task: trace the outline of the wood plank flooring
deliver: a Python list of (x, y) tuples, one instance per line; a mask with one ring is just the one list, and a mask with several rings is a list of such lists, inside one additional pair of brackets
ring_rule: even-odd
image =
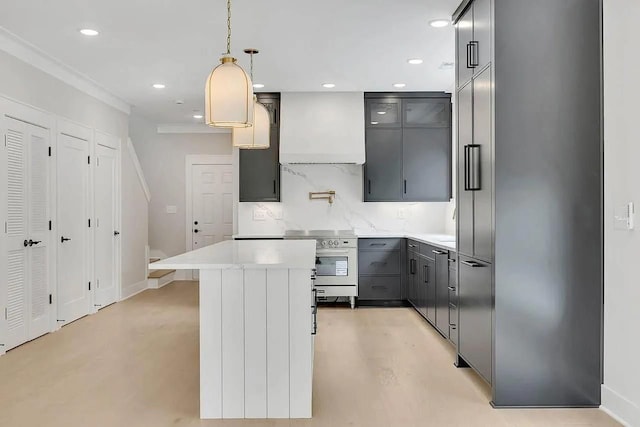
[(412, 310), (403, 308), (321, 309), (319, 313), (319, 331), (316, 342), (314, 390), (314, 418), (310, 420), (245, 420), (199, 421), (198, 359), (198, 285), (192, 282), (175, 282), (159, 290), (150, 290), (66, 326), (62, 330), (21, 346), (0, 357), (0, 426), (13, 427), (165, 427), (227, 426), (276, 427), (391, 427), (445, 427), (616, 426), (620, 425), (597, 409), (570, 410), (494, 410), (489, 405), (489, 389), (471, 370), (454, 368), (454, 349)]

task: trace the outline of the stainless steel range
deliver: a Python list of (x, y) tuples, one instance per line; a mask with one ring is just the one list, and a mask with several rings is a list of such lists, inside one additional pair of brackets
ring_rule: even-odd
[(355, 308), (355, 299), (358, 295), (358, 272), (357, 249), (357, 238), (352, 230), (290, 230), (285, 232), (285, 239), (289, 240), (296, 239), (316, 239), (316, 279), (315, 284), (319, 297), (350, 297), (351, 308)]

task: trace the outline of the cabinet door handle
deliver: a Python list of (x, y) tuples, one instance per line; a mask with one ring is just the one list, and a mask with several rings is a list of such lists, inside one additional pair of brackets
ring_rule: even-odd
[(418, 245), (411, 244), (407, 245), (411, 248), (416, 248)]
[(29, 246), (37, 245), (38, 244), (42, 242), (40, 241), (39, 241), (29, 240)]
[(485, 266), (481, 264), (476, 262), (470, 261), (461, 261), (461, 263), (471, 267), (474, 268), (483, 267)]
[(469, 68), (475, 68), (479, 66), (479, 42), (477, 41), (472, 41), (469, 43), (471, 55), (470, 65), (472, 66)]
[(404, 183), (404, 194), (407, 194), (407, 181), (405, 178)]
[(276, 180), (273, 180), (273, 193), (274, 195), (277, 194), (277, 185)]
[(410, 274), (412, 274), (412, 275), (416, 273), (416, 261), (415, 259), (411, 259), (410, 262)]
[(477, 191), (481, 190), (480, 167), (481, 167), (480, 160), (480, 145), (476, 144), (469, 144), (464, 146), (464, 181), (465, 191)]
[(432, 254), (433, 253), (437, 255), (442, 255), (447, 254), (447, 252), (436, 250), (432, 250)]
[(424, 283), (429, 283), (428, 276), (428, 266), (426, 265), (425, 264), (423, 272), (424, 274)]
[(466, 65), (468, 69), (474, 68), (473, 67), (471, 63), (471, 58), (472, 52), (471, 54), (472, 47), (471, 43), (469, 43), (466, 45), (467, 51), (467, 63)]
[(371, 243), (370, 246), (385, 246), (388, 244), (384, 243)]
[(388, 264), (387, 262), (383, 262), (377, 261), (379, 262), (372, 262), (369, 264), (373, 266), (376, 265), (384, 266)]
[(66, 238), (63, 236), (61, 236), (61, 243), (63, 243), (67, 241), (69, 241), (72, 239), (70, 238)]
[(452, 291), (456, 291), (456, 288), (454, 287), (449, 286), (448, 289), (448, 290)]

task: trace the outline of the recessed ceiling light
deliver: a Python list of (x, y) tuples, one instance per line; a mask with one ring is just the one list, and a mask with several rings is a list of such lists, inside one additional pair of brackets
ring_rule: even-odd
[(203, 117), (203, 115), (201, 114), (194, 114), (193, 117), (195, 119), (202, 119)]
[(392, 85), (396, 88), (402, 88), (406, 87), (406, 84), (404, 83), (396, 83)]
[(153, 84), (153, 88), (158, 89), (164, 89), (166, 86), (165, 85), (160, 83), (155, 83), (157, 84)]
[(380, 123), (376, 121), (372, 121), (371, 123), (372, 125), (376, 125)]
[(85, 35), (86, 36), (95, 36), (99, 35), (99, 32), (97, 30), (91, 29), (85, 28), (87, 29), (83, 29), (79, 30), (81, 34)]
[(437, 19), (429, 22), (429, 24), (433, 27), (437, 28), (441, 28), (445, 27), (449, 25), (449, 21), (444, 19)]
[(410, 60), (409, 58), (407, 62), (412, 65), (418, 65), (423, 63), (423, 60), (419, 58), (411, 58)]
[(336, 85), (332, 83), (325, 83), (321, 85), (325, 88), (334, 88)]
[(265, 87), (265, 85), (264, 84), (256, 83), (254, 85), (253, 83), (253, 88), (260, 89)]
[(177, 100), (174, 102), (178, 105), (182, 105), (184, 104), (184, 100)]
[(378, 111), (377, 114), (382, 115), (384, 115), (388, 112), (384, 111)]
[(454, 68), (455, 64), (454, 62), (443, 62), (440, 66), (439, 68), (443, 70), (447, 70), (452, 69)]

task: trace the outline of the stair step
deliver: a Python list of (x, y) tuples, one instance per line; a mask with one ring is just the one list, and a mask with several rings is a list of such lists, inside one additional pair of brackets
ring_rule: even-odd
[(166, 276), (175, 272), (177, 270), (154, 270), (149, 273), (148, 278), (151, 279), (158, 279)]

